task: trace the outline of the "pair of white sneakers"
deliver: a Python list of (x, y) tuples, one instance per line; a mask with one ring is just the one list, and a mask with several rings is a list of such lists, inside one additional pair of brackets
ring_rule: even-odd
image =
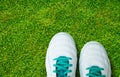
[[(46, 65), (47, 77), (75, 77), (76, 72), (77, 58), (77, 51), (75, 43), (73, 39), (69, 34), (62, 32), (58, 33), (52, 38), (52, 39), (49, 45), (46, 56)], [(100, 43), (93, 41), (91, 41), (84, 45), (84, 46), (81, 51), (79, 62), (79, 65), (80, 77), (111, 77), (111, 71), (110, 62), (108, 58), (107, 54), (104, 48)]]

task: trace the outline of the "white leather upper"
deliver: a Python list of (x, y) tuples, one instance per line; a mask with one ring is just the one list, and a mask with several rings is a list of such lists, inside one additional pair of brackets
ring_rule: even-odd
[(87, 42), (89, 43), (85, 44), (86, 45), (82, 48), (80, 56), (79, 65), (81, 66), (79, 66), (81, 77), (89, 77), (85, 75), (90, 72), (88, 71), (90, 70), (87, 70), (85, 69), (91, 66), (98, 66), (102, 68), (104, 68), (104, 70), (102, 72), (103, 75), (106, 75), (106, 77), (111, 77), (111, 72), (110, 63), (106, 52), (104, 48), (100, 43), (96, 42)]
[(77, 58), (77, 52), (75, 44), (73, 39), (70, 35), (66, 33), (61, 32), (57, 34), (52, 38), (52, 40), (50, 42), (47, 52), (46, 59), (46, 63), (47, 77), (56, 77), (56, 74), (52, 72), (54, 71), (52, 70), (55, 70), (55, 67), (53, 67), (53, 63), (54, 64), (57, 62), (54, 60), (52, 60), (59, 57), (60, 56), (64, 56), (73, 58), (71, 59), (73, 60), (69, 60), (70, 64), (74, 65), (68, 69), (72, 70), (72, 72), (68, 74), (68, 76), (73, 77), (75, 77), (76, 68)]

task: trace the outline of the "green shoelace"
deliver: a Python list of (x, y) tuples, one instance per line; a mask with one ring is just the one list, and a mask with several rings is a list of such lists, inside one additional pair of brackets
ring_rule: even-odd
[(103, 73), (100, 71), (104, 70), (104, 69), (97, 66), (92, 66), (88, 68), (85, 70), (89, 70), (89, 73), (85, 75), (87, 76), (92, 77), (104, 77), (106, 76), (101, 74)]
[(60, 56), (60, 57), (53, 59), (56, 60), (56, 64), (52, 65), (56, 67), (56, 70), (52, 71), (57, 74), (55, 75), (58, 77), (71, 77), (66, 75), (71, 72), (73, 71), (69, 70), (69, 66), (70, 68), (72, 65), (73, 64), (69, 64), (69, 60), (73, 59), (72, 58), (64, 56)]

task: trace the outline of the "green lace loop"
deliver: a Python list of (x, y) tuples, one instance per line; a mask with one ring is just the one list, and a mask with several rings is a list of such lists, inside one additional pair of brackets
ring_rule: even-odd
[(57, 74), (55, 75), (58, 77), (71, 77), (66, 75), (71, 72), (73, 71), (69, 70), (69, 66), (70, 68), (72, 65), (73, 64), (69, 64), (69, 60), (73, 59), (72, 58), (64, 56), (60, 56), (60, 57), (53, 59), (56, 60), (56, 64), (52, 65), (56, 67), (56, 70), (52, 71)]
[(103, 73), (100, 71), (104, 70), (104, 69), (97, 66), (92, 66), (88, 68), (85, 70), (89, 70), (89, 73), (85, 75), (87, 76), (92, 77), (104, 77), (106, 76), (101, 74)]

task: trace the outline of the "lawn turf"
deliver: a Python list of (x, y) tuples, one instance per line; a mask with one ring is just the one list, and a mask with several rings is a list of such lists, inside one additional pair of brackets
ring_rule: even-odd
[[(105, 47), (107, 51), (108, 55), (110, 59), (112, 71), (112, 77), (120, 77), (120, 24), (120, 1), (118, 0), (65, 0), (14, 0), (0, 0), (0, 77), (46, 77), (45, 62), (45, 58), (48, 45), (53, 35), (59, 32), (67, 32), (72, 35), (76, 43), (78, 50), (78, 57), (79, 59), (79, 54), (81, 49), (86, 42), (93, 40), (97, 41), (103, 44)], [(79, 72), (77, 69), (77, 72), (76, 77), (79, 77)]]

